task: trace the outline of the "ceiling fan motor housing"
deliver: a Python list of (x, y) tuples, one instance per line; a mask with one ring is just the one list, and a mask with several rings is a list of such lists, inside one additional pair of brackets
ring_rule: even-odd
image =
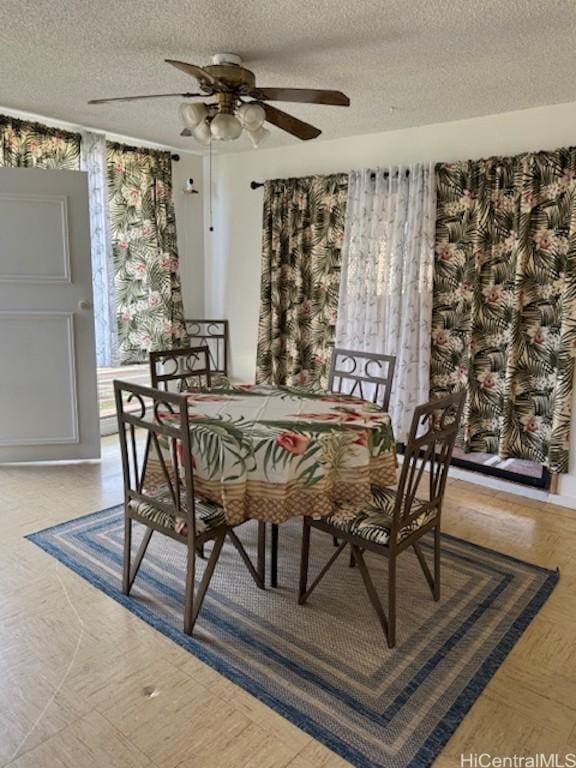
[(206, 71), (223, 82), (233, 90), (239, 89), (242, 91), (254, 88), (255, 84), (255, 76), (253, 72), (241, 66), (242, 61), (241, 57), (235, 54), (225, 53), (220, 54), (215, 54), (212, 58), (212, 64), (204, 67)]
[(227, 64), (242, 65), (242, 58), (238, 54), (230, 53), (218, 53), (211, 56), (213, 66), (214, 65), (220, 65)]

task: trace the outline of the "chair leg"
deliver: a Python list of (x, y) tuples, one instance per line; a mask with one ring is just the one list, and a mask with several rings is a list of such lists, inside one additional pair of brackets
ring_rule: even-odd
[[(436, 588), (435, 579), (432, 574), (424, 556), (417, 541), (412, 546), (416, 554), (423, 573), (434, 598), (436, 600)], [(436, 551), (434, 552), (434, 568), (436, 571)]]
[(375, 610), (378, 617), (388, 644), (390, 648), (394, 647), (395, 637), (389, 632), (389, 623), (365, 563), (362, 551), (359, 547), (352, 545), (355, 557), (369, 598)]
[(221, 535), (214, 540), (214, 544), (195, 599), (192, 599), (192, 606), (185, 607), (185, 625), (184, 630), (186, 634), (191, 635), (200, 611), (223, 545), (226, 534), (224, 530)]
[(278, 584), (277, 578), (278, 574), (278, 548), (279, 528), (278, 524), (273, 523), (271, 526), (271, 587), (276, 588)]
[(257, 564), (256, 569), (261, 580), (265, 585), (265, 572), (266, 550), (266, 523), (262, 521), (258, 521), (257, 542)]
[(192, 635), (193, 623), (194, 591), (197, 551), (191, 542), (188, 542), (188, 549), (185, 588), (184, 621), (184, 630), (185, 634)]
[(200, 558), (205, 559), (204, 543), (197, 546), (197, 553)]
[(350, 568), (354, 568), (356, 564), (354, 554), (353, 548), (351, 548), (349, 560), (349, 566)]
[(396, 582), (396, 569), (397, 553), (390, 553), (388, 560), (388, 644), (389, 648), (394, 648), (396, 641), (396, 601), (397, 597)]
[[(347, 545), (347, 543), (344, 539), (341, 543), (308, 589), (300, 592), (298, 601), (301, 605), (305, 603), (316, 587), (341, 553)], [(309, 548), (309, 541), (308, 543), (308, 551), (306, 554), (306, 573), (307, 571), (307, 563)], [(303, 567), (300, 572), (303, 573)]]
[(339, 545), (339, 542), (337, 537), (335, 536), (333, 536), (333, 546), (336, 547)]
[(259, 589), (265, 589), (265, 585), (263, 580), (247, 554), (245, 549), (238, 537), (232, 529), (228, 530), (228, 535), (234, 546), (240, 555), (249, 572)]
[[(152, 536), (154, 529), (146, 527), (146, 531), (135, 557), (134, 563), (132, 568), (130, 568), (131, 532), (127, 537), (125, 534), (125, 553), (123, 579), (123, 590), (124, 594), (129, 595), (131, 589), (138, 572)], [(130, 525), (133, 521), (130, 519)]]
[(303, 529), (302, 540), (299, 587), (298, 598), (298, 603), (303, 605), (303, 597), (306, 592), (307, 581), (309, 560), (310, 542), (311, 529), (308, 521), (305, 516), (303, 519)]
[(131, 555), (132, 533), (132, 519), (126, 515), (125, 518), (124, 545), (122, 584), (122, 593), (129, 596), (130, 588), (130, 571)]
[(436, 525), (434, 532), (434, 587), (433, 596), (435, 601), (439, 601), (441, 596), (441, 578), (440, 574), (441, 566), (441, 538), (439, 525)]

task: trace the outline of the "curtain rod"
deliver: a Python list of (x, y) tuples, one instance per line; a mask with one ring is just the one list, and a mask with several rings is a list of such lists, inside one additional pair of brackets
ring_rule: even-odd
[[(253, 181), (250, 182), (250, 189), (255, 190), (259, 188), (264, 187), (264, 182)], [(370, 177), (372, 180), (376, 179), (376, 173), (370, 173)], [(389, 177), (389, 172), (386, 171), (383, 175), (385, 179)], [(405, 171), (405, 176), (409, 176), (410, 172), (408, 168)]]

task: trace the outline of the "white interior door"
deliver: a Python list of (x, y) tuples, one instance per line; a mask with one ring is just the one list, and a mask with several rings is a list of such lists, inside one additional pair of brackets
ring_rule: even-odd
[(0, 179), (0, 462), (99, 458), (100, 450), (92, 293), (87, 175), (82, 172), (34, 169), (1, 169)]

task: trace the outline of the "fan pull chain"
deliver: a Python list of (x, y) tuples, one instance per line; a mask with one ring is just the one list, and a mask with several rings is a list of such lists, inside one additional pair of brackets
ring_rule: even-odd
[(212, 200), (212, 138), (210, 135), (209, 148), (209, 231), (212, 232), (214, 231), (213, 223)]

